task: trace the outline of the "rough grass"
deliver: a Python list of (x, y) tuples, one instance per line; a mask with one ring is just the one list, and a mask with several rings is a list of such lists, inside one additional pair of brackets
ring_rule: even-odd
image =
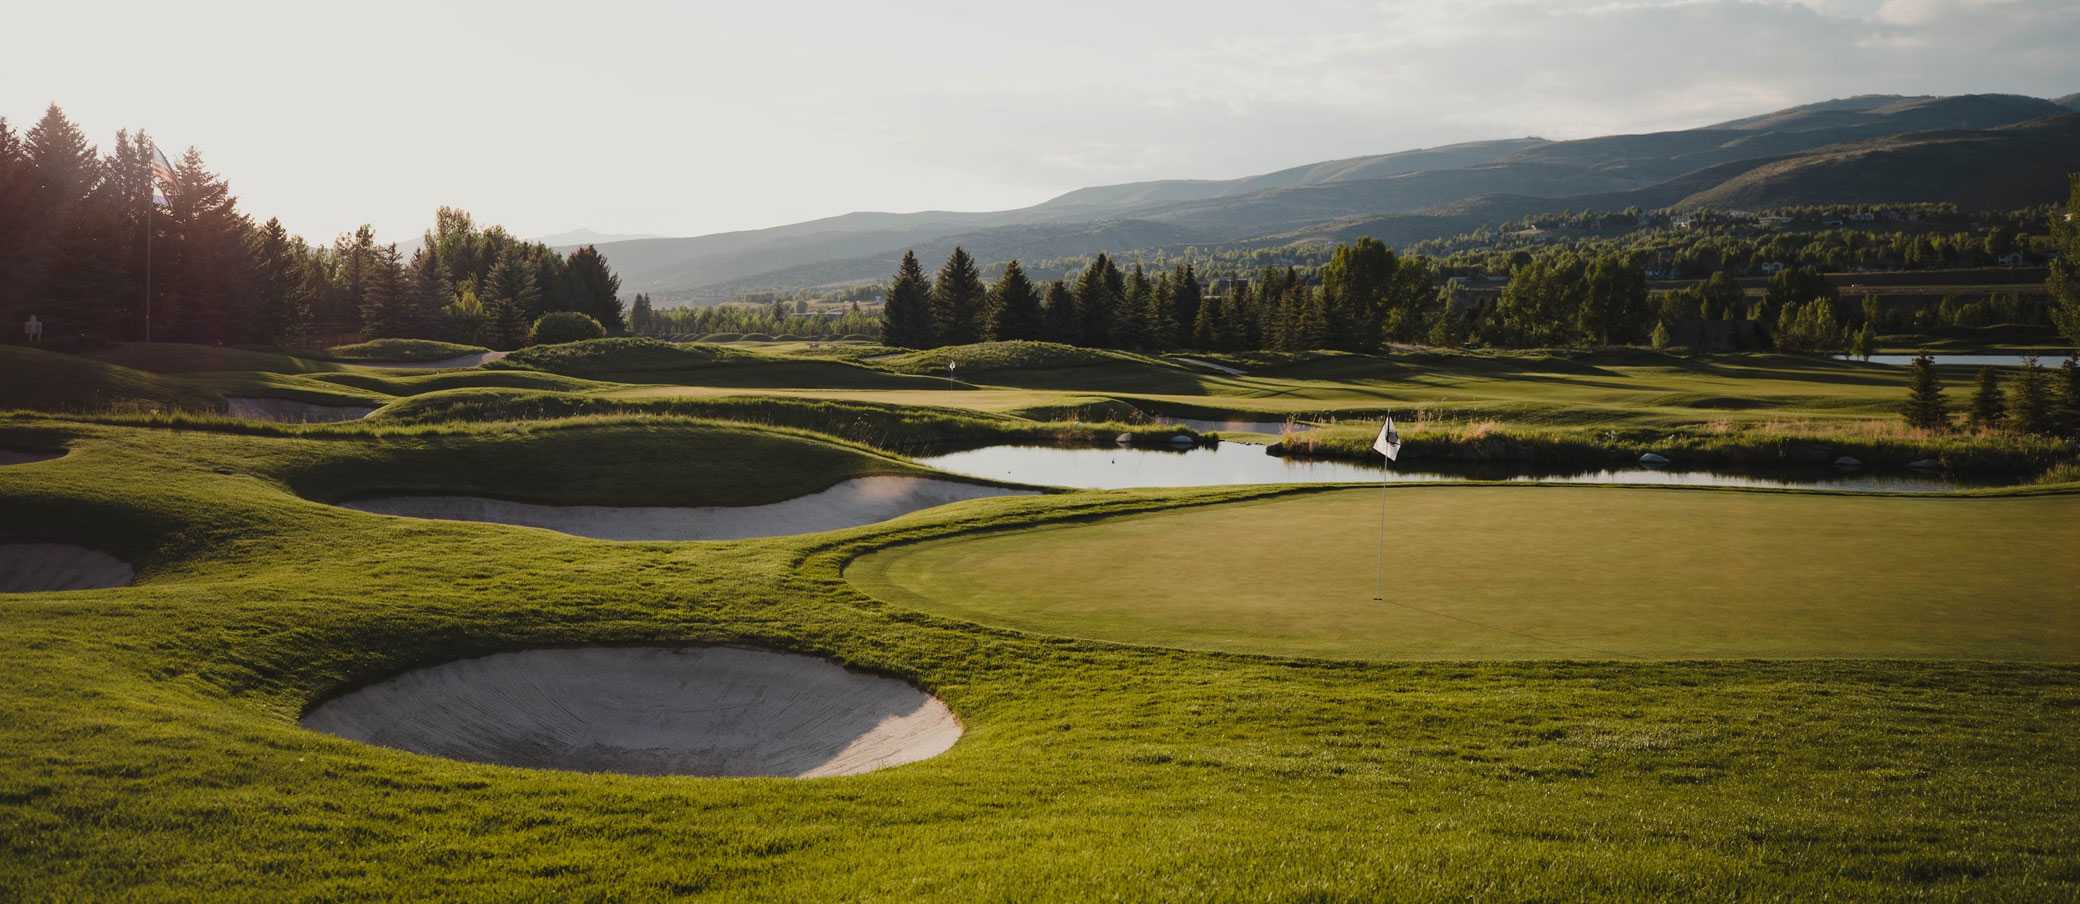
[[(1513, 486), (1509, 487), (1404, 487), (1333, 492), (894, 548), (853, 563), (847, 574), (870, 593), (913, 608), (1051, 634), (1241, 652), (1393, 659), (1840, 657), (2080, 661), (2080, 558), (2052, 553), (2080, 546), (2080, 494), (1961, 499), (1618, 488)], [(1101, 580), (1063, 581), (1064, 562)], [(1376, 599), (1382, 551), (1387, 569), (1384, 601)], [(1382, 547), (1382, 505), (1390, 524)]]
[[(978, 501), (843, 533), (739, 543), (597, 543), (539, 531), (371, 516), (305, 501), (288, 490), (285, 475), (382, 452), (395, 436), (510, 427), (303, 427), (272, 435), (18, 419), (15, 426), (64, 432), (72, 455), (0, 470), (0, 505), (13, 525), (91, 536), (145, 565), (135, 588), (8, 597), (0, 609), (0, 886), (19, 899), (648, 898), (696, 894), (762, 900), (1292, 900), (1674, 898), (2063, 900), (2080, 893), (2080, 859), (2064, 841), (2080, 828), (2080, 669), (1990, 662), (1346, 663), (1224, 655), (1054, 639), (986, 628), (887, 606), (851, 589), (837, 569), (862, 550), (996, 527), (1265, 496), (1262, 490), (1087, 494)], [(912, 679), (944, 697), (968, 730), (942, 757), (865, 776), (812, 781), (594, 776), (480, 766), (367, 747), (299, 730), (294, 718), (316, 696), (417, 665), (496, 650), (548, 644), (739, 642), (825, 655)], [(1103, 580), (1065, 561), (1065, 580)]]

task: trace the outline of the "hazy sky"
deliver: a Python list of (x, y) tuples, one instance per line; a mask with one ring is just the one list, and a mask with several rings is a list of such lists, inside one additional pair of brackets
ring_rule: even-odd
[(1559, 138), (1692, 126), (1814, 100), (1863, 93), (2080, 93), (2080, 4), (2072, 0), (1563, 0), (1559, 2), (1268, 0), (845, 2), (338, 3), (102, 2), (28, 0), (10, 7), (0, 47), (0, 114), (22, 129), (55, 99), (104, 146), (117, 127), (145, 128), (170, 149), (195, 145), (230, 180), (245, 209), (319, 239), (370, 221), (388, 241), (414, 237), (446, 203), (529, 236), (575, 228), (682, 235), (773, 225), (855, 210), (984, 209), (1024, 206), (1078, 186), (1149, 178), (1238, 176), (1313, 161), (1480, 138), (1532, 135)]

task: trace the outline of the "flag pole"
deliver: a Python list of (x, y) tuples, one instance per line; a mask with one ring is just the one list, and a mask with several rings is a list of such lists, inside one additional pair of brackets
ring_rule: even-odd
[(1382, 490), (1380, 512), (1381, 512), (1378, 559), (1378, 576), (1374, 601), (1384, 601), (1386, 574), (1386, 551), (1388, 520), (1389, 483), (1383, 463)]
[(152, 245), (153, 221), (156, 206), (148, 189), (146, 196), (146, 206), (144, 224), (146, 235), (146, 263), (144, 309), (144, 341), (149, 344), (152, 340), (152, 300), (153, 264)]

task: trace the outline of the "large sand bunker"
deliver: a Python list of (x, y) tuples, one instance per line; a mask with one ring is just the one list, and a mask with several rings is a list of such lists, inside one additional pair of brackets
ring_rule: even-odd
[(364, 417), (376, 410), (376, 406), (351, 406), (325, 405), (278, 398), (227, 397), (227, 414), (236, 417), (276, 422), (299, 423), (326, 423), (356, 420)]
[(963, 730), (944, 703), (904, 682), (848, 670), (832, 662), (808, 656), (727, 647), (683, 648), (595, 648), (508, 652), (429, 667), (329, 700), (303, 716), (304, 727), (368, 743), (466, 761), (523, 767), (649, 775), (762, 776), (813, 777), (862, 773), (931, 757), (948, 750)]
[(0, 448), (0, 466), (23, 464), (56, 459), (66, 454), (64, 451), (35, 451)]
[(134, 580), (134, 571), (130, 565), (106, 553), (74, 545), (46, 543), (0, 543), (0, 593), (23, 593), (91, 589), (126, 586)]
[(723, 540), (801, 534), (859, 526), (886, 520), (917, 510), (969, 499), (1033, 492), (940, 479), (903, 476), (875, 476), (846, 480), (817, 493), (767, 505), (686, 507), (648, 506), (547, 505), (469, 496), (376, 496), (347, 501), (341, 505), (366, 512), (414, 517), (501, 523), (541, 528), (600, 540)]

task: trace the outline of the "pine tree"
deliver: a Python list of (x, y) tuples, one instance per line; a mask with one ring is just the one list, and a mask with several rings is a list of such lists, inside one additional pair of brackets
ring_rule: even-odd
[(2046, 284), (2051, 303), (2051, 319), (2070, 344), (2080, 345), (2080, 172), (2069, 176), (2069, 197), (2062, 212), (2054, 210), (2049, 218), (2053, 258)]
[(1995, 429), (2001, 426), (2006, 416), (2006, 406), (1997, 374), (1992, 367), (1981, 368), (1978, 376), (1976, 389), (1969, 414), (1969, 424), (1977, 430)]
[(1196, 325), (1203, 296), (1203, 288), (1198, 279), (1192, 264), (1186, 263), (1176, 267), (1171, 276), (1173, 289), (1171, 297), (1173, 312), (1171, 319), (1180, 331), (1190, 330)]
[(1154, 345), (1147, 317), (1154, 296), (1153, 285), (1146, 275), (1141, 265), (1137, 263), (1125, 279), (1124, 290), (1116, 314), (1112, 338), (1114, 346), (1137, 350), (1148, 349)]
[(1943, 431), (1949, 429), (1949, 416), (1942, 385), (1938, 379), (1932, 358), (1925, 353), (1917, 356), (1911, 366), (1909, 398), (1902, 409), (1902, 415), (1909, 427), (1934, 431)]
[(2055, 421), (2060, 430), (2067, 436), (2080, 437), (2080, 352), (2068, 356), (2061, 366), (2059, 402)]
[(422, 245), (414, 254), (408, 269), (407, 301), (400, 320), (400, 327), (406, 336), (416, 338), (432, 338), (440, 335), (443, 312), (455, 299), (455, 288), (449, 281), (446, 267), (439, 259), (435, 246)]
[(985, 337), (992, 341), (1031, 340), (1042, 338), (1044, 328), (1040, 297), (1037, 290), (1027, 277), (1018, 261), (1013, 259), (1006, 266), (1004, 273), (990, 291), (992, 301)]
[[(479, 294), (487, 296), (486, 307), (493, 311), (499, 326), (501, 341), (508, 343), (505, 348), (516, 348), (523, 344), (530, 324), (542, 311), (542, 295), (535, 270), (527, 259), (525, 249), (518, 243), (506, 247), (491, 270)], [(508, 330), (507, 315), (520, 325), (517, 332)], [(499, 305), (511, 305), (510, 316)]]
[(1147, 295), (1145, 301), (1146, 308), (1142, 316), (1149, 344), (1153, 349), (1164, 350), (1175, 348), (1181, 344), (1180, 328), (1175, 318), (1175, 305), (1176, 283), (1169, 274), (1161, 274)]
[(2052, 400), (2045, 375), (2035, 356), (2024, 356), (2023, 371), (2011, 386), (2010, 422), (2012, 427), (2020, 432), (2032, 434), (2051, 434), (2054, 430)]
[(957, 345), (974, 343), (981, 338), (982, 310), (987, 291), (973, 259), (963, 248), (956, 246), (936, 275), (930, 293), (930, 307), (936, 338), (940, 345)]
[(1043, 335), (1049, 341), (1067, 344), (1078, 344), (1080, 339), (1080, 323), (1074, 296), (1061, 279), (1049, 282), (1045, 297), (1043, 313)]
[(1078, 320), (1076, 344), (1088, 347), (1110, 347), (1113, 324), (1124, 290), (1124, 279), (1108, 256), (1101, 252), (1078, 278), (1073, 289)]
[(882, 319), (882, 341), (885, 345), (904, 348), (926, 348), (934, 344), (932, 316), (929, 299), (930, 287), (914, 254), (906, 250), (897, 274), (886, 291)]
[(1197, 309), (1197, 314), (1191, 333), (1191, 346), (1198, 349), (1217, 350), (1220, 346), (1220, 323), (1222, 319), (1221, 300), (1218, 296), (1209, 296), (1201, 299)]
[(397, 246), (393, 243), (379, 248), (370, 264), (361, 310), (364, 339), (408, 337), (406, 327), (408, 300)]
[(592, 245), (586, 245), (571, 252), (565, 261), (563, 281), (567, 287), (569, 309), (588, 315), (601, 324), (610, 336), (626, 332), (622, 303), (617, 295), (622, 281), (609, 268), (605, 257)]
[(644, 293), (638, 293), (633, 300), (630, 315), (630, 330), (636, 335), (650, 335), (653, 327), (654, 315), (650, 298)]

